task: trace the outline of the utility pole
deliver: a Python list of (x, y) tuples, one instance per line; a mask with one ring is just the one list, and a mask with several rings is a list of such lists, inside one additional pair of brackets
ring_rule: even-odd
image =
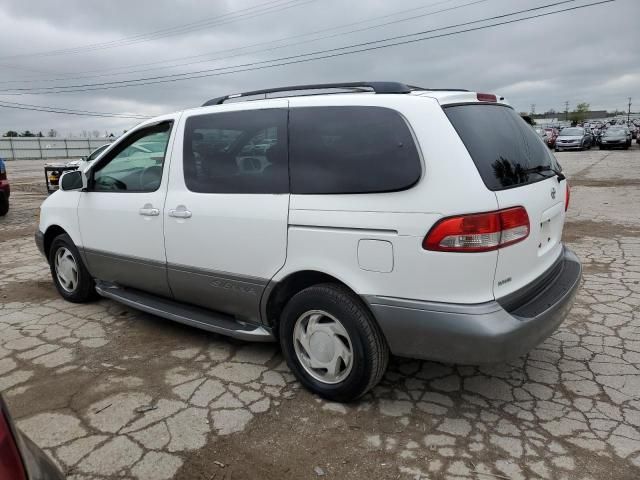
[(569, 101), (565, 101), (565, 121), (568, 121), (569, 105)]
[(628, 124), (630, 120), (631, 107), (632, 103), (632, 97), (628, 97), (628, 107), (627, 124)]

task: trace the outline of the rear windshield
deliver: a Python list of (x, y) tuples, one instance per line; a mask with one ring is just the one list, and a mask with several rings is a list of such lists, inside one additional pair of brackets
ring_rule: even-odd
[(470, 154), (487, 188), (494, 191), (525, 185), (553, 176), (553, 172), (534, 172), (530, 170), (540, 167), (548, 167), (559, 168), (543, 141), (529, 125), (510, 107), (491, 104), (466, 104), (445, 107), (444, 110)]

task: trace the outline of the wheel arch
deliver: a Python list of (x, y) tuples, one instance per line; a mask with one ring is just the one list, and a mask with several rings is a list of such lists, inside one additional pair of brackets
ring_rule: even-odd
[(53, 224), (48, 227), (44, 233), (44, 252), (48, 261), (51, 245), (54, 239), (58, 236), (62, 234), (68, 234), (68, 232), (57, 224)]
[[(272, 280), (267, 286), (263, 294), (260, 307), (262, 319), (264, 324), (271, 328), (276, 336), (278, 332), (279, 317), (288, 301), (295, 295), (301, 291), (313, 285), (325, 283), (331, 283), (340, 285), (347, 289), (359, 298), (361, 298), (350, 285), (333, 275), (316, 270), (300, 270), (289, 274), (280, 280), (276, 281)], [(362, 303), (369, 309), (365, 302)]]

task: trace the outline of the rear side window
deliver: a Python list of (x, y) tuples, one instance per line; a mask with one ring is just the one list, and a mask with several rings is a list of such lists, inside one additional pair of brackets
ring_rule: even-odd
[(525, 185), (554, 175), (553, 172), (533, 172), (529, 169), (552, 166), (558, 168), (543, 141), (529, 125), (510, 107), (488, 104), (469, 104), (445, 107), (444, 111), (456, 130), (470, 154), (487, 188), (494, 191)]
[(405, 121), (398, 112), (387, 108), (363, 106), (313, 107), (291, 108), (290, 113), (290, 162), (291, 192), (297, 194), (326, 194), (386, 192), (407, 189), (417, 182), (421, 174), (421, 162), (413, 137)]
[(262, 193), (267, 194), (288, 193), (287, 113), (287, 109), (263, 109), (202, 115), (188, 118), (185, 125), (183, 155), (185, 184), (190, 191), (201, 193)]

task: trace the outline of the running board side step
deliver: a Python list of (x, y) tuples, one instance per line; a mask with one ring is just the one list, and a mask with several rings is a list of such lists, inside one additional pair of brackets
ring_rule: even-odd
[(247, 341), (262, 342), (276, 341), (271, 332), (263, 327), (239, 322), (231, 316), (166, 299), (135, 290), (122, 288), (114, 285), (97, 281), (96, 288), (97, 293), (103, 297), (108, 298), (139, 310), (164, 318), (198, 328), (215, 333)]

